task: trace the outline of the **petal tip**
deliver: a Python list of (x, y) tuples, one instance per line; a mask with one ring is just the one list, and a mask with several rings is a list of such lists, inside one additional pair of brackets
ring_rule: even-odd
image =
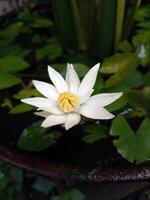
[(98, 71), (100, 67), (100, 63), (97, 63), (93, 68), (94, 71)]
[(118, 92), (117, 95), (117, 99), (119, 99), (123, 94), (123, 92)]
[(111, 119), (115, 118), (115, 115), (111, 113), (111, 115), (109, 119)]
[(71, 68), (74, 68), (73, 64), (71, 62), (70, 64)]
[(32, 83), (34, 86), (38, 83), (40, 82), (37, 80), (32, 80)]
[(48, 72), (50, 72), (54, 70), (49, 64), (48, 67)]
[(25, 98), (20, 100), (22, 103), (30, 104), (30, 100), (31, 102), (34, 97), (32, 98), (33, 97), (29, 98)]
[(44, 121), (41, 125), (41, 127), (45, 128), (49, 127), (44, 123), (46, 121)]
[(72, 63), (67, 63), (67, 68), (72, 68), (70, 69), (74, 68)]
[(22, 103), (26, 103), (26, 99), (22, 99), (20, 100)]
[(65, 126), (65, 131), (68, 131), (69, 129), (70, 128)]
[(67, 66), (68, 67), (70, 67), (70, 63), (68, 61)]

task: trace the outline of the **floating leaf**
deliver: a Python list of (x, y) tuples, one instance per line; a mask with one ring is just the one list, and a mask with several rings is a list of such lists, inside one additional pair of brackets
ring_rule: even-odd
[(0, 49), (4, 48), (5, 47), (10, 44), (12, 45), (13, 39), (11, 38), (1, 38), (0, 41)]
[(12, 38), (13, 39), (20, 34), (21, 30), (22, 30), (23, 24), (22, 22), (16, 22), (12, 24), (11, 24), (6, 28), (0, 32), (0, 36), (3, 37), (8, 38)]
[(35, 123), (34, 123), (29, 127), (25, 129), (24, 130), (18, 142), (18, 146), (21, 150), (22, 149), (29, 151), (40, 151), (44, 149), (45, 149), (51, 145), (55, 142), (52, 135), (51, 134), (46, 132), (47, 130), (41, 127), (41, 122), (37, 122)]
[(142, 31), (138, 33), (138, 34), (133, 37), (133, 41), (132, 41), (134, 46), (137, 47), (140, 45), (145, 44), (149, 44), (150, 42), (150, 31)]
[(150, 115), (150, 87), (148, 86), (140, 90), (133, 90), (128, 93), (128, 101), (131, 105), (137, 109), (142, 109), (146, 114)]
[(25, 7), (24, 8), (21, 12), (19, 12), (17, 17), (19, 20), (29, 24), (30, 23), (32, 23), (35, 19), (35, 17), (37, 17), (36, 13), (31, 11), (29, 8)]
[(80, 63), (75, 63), (73, 64), (75, 68), (75, 69), (77, 72), (79, 76), (80, 77), (84, 77), (87, 72), (89, 71), (89, 67), (87, 65)]
[(59, 45), (51, 44), (50, 46), (50, 50), (48, 52), (48, 60), (51, 61), (61, 56), (63, 52), (63, 50), (61, 46)]
[(127, 103), (127, 99), (125, 95), (122, 95), (124, 96), (120, 96), (122, 97), (120, 98), (114, 102), (110, 104), (107, 106), (106, 107), (108, 111), (113, 112), (120, 109), (126, 105)]
[(14, 56), (10, 55), (12, 56), (7, 56), (3, 58), (0, 59), (0, 70), (1, 74), (3, 72), (14, 72), (23, 70), (29, 67), (29, 63), (26, 62), (26, 61), (19, 57), (15, 56)]
[[(94, 86), (94, 90), (92, 94), (93, 95), (100, 93), (100, 92), (104, 85), (104, 82), (102, 77), (99, 73), (97, 76), (97, 78)], [(84, 75), (83, 76), (84, 78)]]
[(0, 89), (5, 89), (16, 85), (22, 82), (21, 79), (20, 79), (14, 75), (10, 74), (0, 74)]
[(147, 4), (146, 6), (143, 6), (138, 9), (135, 16), (135, 20), (138, 21), (144, 21), (146, 19), (150, 18), (150, 5)]
[(109, 89), (110, 92), (127, 91), (131, 88), (142, 86), (144, 84), (143, 79), (144, 79), (143, 76), (139, 71), (135, 70), (132, 72), (125, 78), (117, 84), (113, 86), (110, 88)]
[(21, 100), (19, 99), (28, 98), (34, 96), (40, 96), (40, 93), (35, 89), (29, 88), (25, 88), (27, 89), (23, 89), (18, 92), (18, 93), (13, 96), (15, 98)]
[(91, 143), (98, 141), (98, 140), (106, 138), (108, 136), (106, 130), (105, 131), (104, 127), (100, 126), (95, 124), (96, 125), (89, 124), (91, 125), (86, 125), (84, 128), (84, 130), (87, 134), (82, 139), (84, 142)]
[(43, 42), (43, 38), (40, 38), (42, 37), (38, 34), (34, 34), (33, 36), (32, 34), (31, 40), (33, 43), (38, 44), (42, 44)]
[[(9, 57), (11, 55), (19, 57), (17, 56), (21, 55), (22, 55), (22, 54), (25, 50), (21, 48), (22, 47), (18, 44), (15, 44), (11, 43), (11, 44), (4, 46), (1, 47), (0, 45), (0, 58), (5, 58), (3, 57), (8, 56), (8, 51), (9, 53)], [(1, 44), (2, 39), (0, 42)]]
[(3, 107), (7, 107), (11, 109), (12, 108), (13, 108), (12, 102), (9, 100), (11, 99), (5, 98), (2, 104), (0, 105)]
[(133, 163), (133, 162), (140, 163), (146, 160), (150, 157), (150, 136), (149, 132), (150, 128), (150, 119), (144, 119), (139, 128), (135, 133), (131, 128), (123, 116), (119, 116), (115, 119), (114, 119), (111, 127), (111, 131), (110, 134), (118, 138), (113, 141), (114, 146), (118, 149), (117, 150), (124, 158)]
[(9, 113), (12, 114), (17, 114), (31, 111), (32, 109), (33, 111), (33, 107), (29, 105), (21, 103), (11, 109)]
[(51, 38), (48, 42), (48, 44), (47, 44), (36, 51), (36, 58), (37, 60), (41, 60), (45, 58), (46, 56), (49, 60), (50, 61), (57, 58), (62, 55), (63, 51), (63, 50), (59, 42), (56, 38)]
[(150, 85), (150, 72), (148, 72), (143, 78), (144, 85)]
[(58, 57), (62, 54), (62, 48), (59, 46), (51, 45), (47, 45), (41, 48), (42, 49), (37, 50), (36, 55), (36, 59), (38, 60), (45, 59), (43, 58), (48, 57), (49, 60), (52, 60)]
[(123, 54), (119, 53), (121, 54), (116, 54), (108, 58), (106, 58), (102, 64), (101, 68), (100, 69), (101, 73), (110, 74), (120, 72), (118, 71), (123, 70), (127, 68), (127, 69), (133, 66), (134, 67), (133, 63), (134, 64), (137, 63), (137, 59), (133, 53), (121, 53)]
[(133, 51), (133, 48), (131, 44), (126, 40), (125, 40), (121, 42), (119, 46), (119, 50), (124, 53), (128, 53)]
[(36, 60), (41, 60), (45, 58), (48, 54), (49, 51), (50, 53), (50, 49), (49, 45), (45, 45), (47, 46), (44, 46), (36, 51)]
[(53, 26), (53, 22), (49, 19), (42, 17), (36, 17), (32, 25), (32, 27), (37, 28), (48, 28)]
[(105, 84), (105, 88), (108, 88), (113, 86), (114, 85), (115, 85), (124, 79), (134, 70), (135, 70), (139, 63), (139, 61), (135, 54), (131, 53), (125, 53), (123, 54), (116, 54), (113, 56), (105, 60), (100, 70), (103, 73), (110, 74), (115, 73), (111, 77), (106, 80)]
[[(79, 77), (84, 77), (87, 72), (89, 71), (89, 67), (87, 67), (87, 65), (80, 63), (73, 63), (73, 65), (75, 69), (78, 74)], [(66, 73), (66, 63), (61, 63), (63, 64), (57, 63), (55, 64), (52, 65), (52, 66), (63, 75), (67, 74)]]

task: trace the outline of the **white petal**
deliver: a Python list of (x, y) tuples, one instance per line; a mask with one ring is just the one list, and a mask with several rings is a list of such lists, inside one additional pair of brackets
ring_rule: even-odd
[(43, 122), (41, 126), (45, 128), (48, 127), (50, 127), (56, 125), (65, 123), (66, 115), (51, 115), (47, 117)]
[(53, 100), (57, 100), (59, 95), (55, 87), (52, 85), (48, 83), (40, 81), (33, 80), (33, 84), (39, 92), (45, 96), (46, 97)]
[(34, 114), (38, 116), (44, 117), (48, 117), (50, 114), (51, 113), (44, 111), (40, 111), (42, 112), (35, 112)]
[(88, 100), (91, 95), (92, 94), (94, 90), (93, 89), (89, 91), (87, 91), (87, 93), (82, 96), (80, 96), (78, 97), (80, 102), (80, 104), (81, 104)]
[(78, 112), (84, 116), (88, 118), (97, 119), (110, 119), (114, 117), (114, 115), (108, 112), (106, 109), (94, 104), (90, 104), (86, 103), (84, 104), (79, 108)]
[(40, 97), (35, 97), (31, 98), (28, 98), (20, 100), (24, 103), (29, 104), (36, 107), (42, 108), (45, 107), (43, 108), (47, 107), (50, 107), (54, 105), (56, 103), (54, 101), (46, 98)]
[(66, 82), (62, 76), (55, 70), (51, 67), (49, 66), (48, 66), (48, 70), (49, 76), (51, 80), (55, 86), (59, 93), (66, 92), (68, 91), (68, 87)]
[(39, 108), (37, 109), (39, 110), (43, 110), (49, 112), (53, 114), (62, 114), (62, 112), (55, 101), (41, 97), (35, 97), (31, 98), (28, 98), (20, 100), (24, 103), (26, 103)]
[(90, 97), (87, 102), (88, 103), (96, 104), (103, 107), (110, 104), (115, 101), (122, 96), (123, 93), (121, 92), (119, 93), (104, 93), (95, 95)]
[(78, 92), (78, 96), (81, 96), (87, 93), (87, 92), (92, 90), (96, 81), (97, 75), (100, 65), (99, 62), (98, 64), (94, 66), (94, 67), (90, 69), (82, 81), (79, 87)]
[(80, 114), (76, 113), (69, 113), (68, 115), (67, 113), (65, 124), (65, 129), (67, 130), (78, 124), (80, 122), (81, 118)]
[(80, 84), (80, 81), (78, 76), (75, 70), (74, 69), (73, 65), (68, 63), (67, 66), (66, 81), (68, 85), (69, 89), (69, 90), (71, 93), (75, 93), (76, 94)]
[(57, 104), (54, 104), (54, 105), (47, 107), (40, 107), (39, 110), (43, 110), (53, 114), (58, 114), (56, 115), (62, 114), (63, 114), (63, 113), (60, 109)]

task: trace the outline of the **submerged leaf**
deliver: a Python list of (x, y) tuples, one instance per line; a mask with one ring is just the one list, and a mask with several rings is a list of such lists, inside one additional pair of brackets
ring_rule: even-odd
[(18, 142), (18, 146), (21, 150), (22, 149), (29, 151), (40, 151), (44, 149), (45, 149), (51, 145), (55, 142), (52, 134), (46, 132), (46, 129), (42, 128), (41, 126), (41, 122), (37, 122), (35, 123), (34, 123), (29, 127), (25, 129), (24, 130)]
[(44, 178), (40, 176), (39, 175), (33, 185), (33, 188), (41, 192), (42, 192), (47, 195), (50, 191), (51, 190), (55, 187), (55, 183), (52, 181), (48, 179)]
[(53, 200), (84, 200), (85, 198), (84, 194), (81, 193), (78, 189), (74, 188), (71, 189), (66, 191), (65, 191), (59, 194), (59, 196), (57, 195), (58, 196), (54, 196), (50, 199)]
[(104, 127), (103, 126), (95, 125), (97, 124), (91, 125), (93, 124), (89, 125), (91, 124), (87, 125), (86, 125), (84, 129), (84, 130), (87, 134), (82, 138), (83, 141), (87, 143), (92, 143), (98, 141), (98, 140), (106, 138), (108, 136), (106, 131)]
[(9, 177), (10, 175), (11, 180), (13, 183), (14, 190), (19, 192), (21, 189), (23, 182), (23, 171), (21, 169), (14, 167), (15, 168), (11, 168), (9, 172)]
[(6, 177), (4, 173), (1, 171), (0, 172), (0, 190), (2, 190), (8, 185), (9, 181), (8, 177)]

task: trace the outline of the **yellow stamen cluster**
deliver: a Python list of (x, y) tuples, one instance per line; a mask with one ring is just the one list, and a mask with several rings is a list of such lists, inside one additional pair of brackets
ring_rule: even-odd
[(79, 101), (77, 96), (69, 92), (63, 92), (65, 93), (61, 93), (58, 100), (58, 103), (61, 110), (66, 113), (73, 112), (75, 109)]

